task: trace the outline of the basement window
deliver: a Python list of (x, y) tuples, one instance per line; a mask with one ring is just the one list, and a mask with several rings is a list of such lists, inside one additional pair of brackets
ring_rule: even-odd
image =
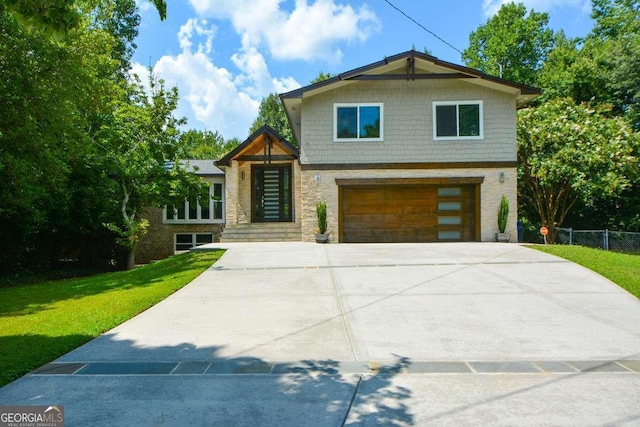
[(175, 235), (175, 241), (174, 250), (175, 254), (188, 251), (192, 248), (198, 246), (206, 244), (213, 243), (213, 233), (180, 233)]

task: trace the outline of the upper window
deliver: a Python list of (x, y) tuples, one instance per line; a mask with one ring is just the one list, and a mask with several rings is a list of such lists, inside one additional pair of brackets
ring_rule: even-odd
[(453, 139), (483, 139), (483, 105), (482, 101), (454, 101), (452, 102), (433, 102), (434, 140)]
[(224, 219), (223, 182), (213, 182), (208, 187), (205, 194), (203, 194), (200, 203), (186, 200), (185, 203), (177, 206), (167, 206), (164, 211), (164, 223), (213, 223), (222, 222)]
[(383, 141), (383, 103), (372, 103), (370, 104), (334, 104), (334, 141)]

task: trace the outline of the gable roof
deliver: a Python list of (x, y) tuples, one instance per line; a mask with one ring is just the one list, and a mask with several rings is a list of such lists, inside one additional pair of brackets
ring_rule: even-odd
[(270, 151), (267, 144), (276, 144), (293, 159), (299, 159), (299, 150), (268, 125), (264, 125), (256, 131), (229, 153), (214, 164), (221, 167), (230, 166), (232, 160), (237, 160), (242, 158), (261, 157), (256, 155), (261, 152), (265, 152), (269, 151), (269, 155), (265, 159), (271, 158)]
[[(516, 101), (518, 108), (523, 106), (542, 93), (541, 89), (489, 75), (477, 70), (438, 59), (437, 57), (410, 50), (338, 75), (332, 78), (285, 93), (279, 95), (286, 113), (294, 132), (300, 128), (301, 114), (300, 105), (303, 99), (361, 81), (384, 80), (412, 80), (435, 79), (461, 79), (469, 83), (512, 94), (516, 97)], [(299, 142), (301, 135), (296, 135)]]

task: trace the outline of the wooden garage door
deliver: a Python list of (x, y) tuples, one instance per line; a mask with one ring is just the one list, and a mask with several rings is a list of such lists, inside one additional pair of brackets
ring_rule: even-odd
[(449, 241), (476, 241), (476, 185), (367, 185), (365, 186), (342, 186), (342, 200), (340, 216), (341, 224), (341, 242), (426, 242)]

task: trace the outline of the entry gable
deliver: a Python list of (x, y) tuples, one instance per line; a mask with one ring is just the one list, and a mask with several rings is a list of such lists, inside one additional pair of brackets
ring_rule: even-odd
[(262, 161), (266, 162), (286, 160), (295, 160), (299, 158), (299, 150), (273, 129), (267, 125), (263, 125), (243, 142), (225, 156), (216, 162), (216, 165), (222, 167), (229, 166), (234, 159), (241, 162), (246, 161)]

